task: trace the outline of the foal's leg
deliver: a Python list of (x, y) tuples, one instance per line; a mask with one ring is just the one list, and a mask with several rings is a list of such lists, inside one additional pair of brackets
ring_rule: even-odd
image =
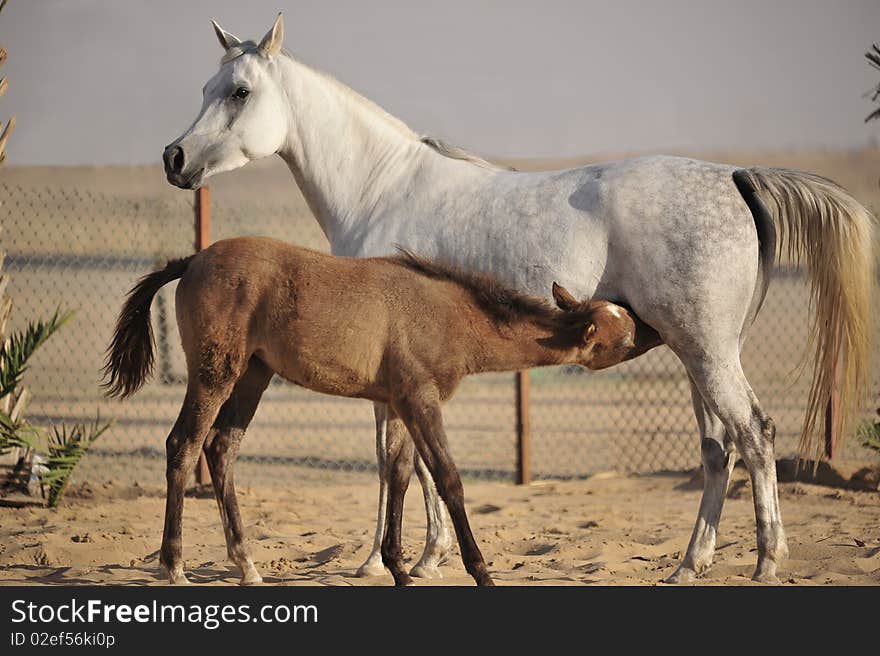
[(756, 521), (758, 560), (753, 579), (764, 582), (777, 582), (776, 572), (779, 562), (789, 555), (779, 507), (774, 450), (775, 428), (773, 422), (762, 410), (741, 369), (738, 352), (718, 361), (685, 361), (685, 365), (711, 411), (719, 417), (741, 453), (752, 482)]
[(164, 532), (160, 553), (160, 562), (172, 584), (183, 584), (188, 583), (183, 571), (182, 548), (182, 514), (185, 485), (195, 465), (200, 451), (221, 406), (231, 391), (231, 383), (215, 388), (209, 388), (196, 381), (189, 384), (179, 416), (166, 441), (166, 480), (167, 488)]
[(438, 396), (435, 390), (421, 390), (414, 394), (395, 400), (394, 407), (406, 424), (418, 452), (424, 461), (434, 480), (440, 495), (448, 507), (455, 529), (465, 567), (479, 585), (484, 586), (494, 585), (483, 558), (471, 531), (465, 509), (463, 487), (456, 467), (450, 456)]
[(704, 488), (697, 519), (685, 557), (674, 573), (667, 579), (668, 583), (690, 583), (698, 576), (706, 572), (711, 565), (715, 549), (718, 526), (731, 475), (736, 459), (736, 449), (719, 418), (708, 409), (698, 388), (691, 380), (691, 392), (693, 405), (700, 432), (704, 483)]
[(244, 530), (238, 506), (234, 483), (233, 469), (242, 439), (273, 373), (260, 359), (252, 357), (245, 372), (236, 384), (230, 397), (221, 408), (214, 426), (214, 436), (205, 442), (204, 449), (209, 467), (226, 539), (228, 558), (240, 568), (242, 575), (240, 585), (260, 584), (262, 580), (254, 565), (250, 551), (245, 541)]
[(405, 495), (411, 478), (413, 466), (413, 442), (410, 438), (402, 421), (389, 412), (388, 423), (387, 460), (388, 470), (389, 495), (382, 547), (382, 555), (383, 561), (393, 575), (396, 585), (412, 585), (412, 580), (404, 569), (401, 536), (402, 521)]
[(388, 413), (388, 405), (381, 403), (374, 403), (374, 414), (376, 429), (376, 445), (377, 465), (379, 481), (379, 493), (377, 521), (372, 550), (363, 564), (358, 568), (356, 575), (360, 577), (373, 576), (378, 576), (385, 573), (381, 551), (388, 499), (387, 445), (387, 429), (386, 420)]

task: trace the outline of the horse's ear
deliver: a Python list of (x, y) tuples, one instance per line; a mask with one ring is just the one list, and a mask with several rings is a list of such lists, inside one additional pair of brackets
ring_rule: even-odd
[(597, 330), (596, 323), (590, 322), (586, 329), (584, 333), (583, 340), (585, 345), (588, 344), (591, 339), (595, 334)]
[(212, 25), (219, 42), (224, 49), (227, 50), (233, 47), (241, 44), (241, 40), (232, 34), (224, 30), (216, 21), (212, 20)]
[(553, 281), (552, 290), (552, 295), (558, 307), (564, 311), (572, 311), (578, 308), (580, 304), (566, 289), (557, 283)]
[(279, 13), (273, 26), (262, 39), (258, 47), (258, 51), (266, 57), (271, 57), (277, 55), (281, 50), (283, 43), (283, 21), (282, 14)]

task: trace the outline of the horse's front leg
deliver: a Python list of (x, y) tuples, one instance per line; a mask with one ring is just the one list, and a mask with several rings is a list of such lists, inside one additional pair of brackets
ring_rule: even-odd
[(426, 539), (424, 551), (417, 563), (411, 570), (411, 576), (430, 579), (443, 577), (438, 565), (444, 564), (452, 548), (455, 537), (450, 525), (450, 520), (446, 506), (438, 493), (436, 486), (430, 472), (421, 457), (417, 455), (415, 465), (422, 489), (425, 503), (427, 522)]
[(383, 539), (388, 501), (388, 478), (389, 474), (387, 464), (387, 424), (388, 410), (387, 405), (380, 403), (374, 403), (374, 412), (376, 431), (376, 444), (377, 466), (379, 481), (379, 495), (377, 517), (377, 521), (372, 550), (363, 564), (357, 569), (356, 576), (363, 577), (384, 575), (385, 569), (382, 559), (381, 548)]

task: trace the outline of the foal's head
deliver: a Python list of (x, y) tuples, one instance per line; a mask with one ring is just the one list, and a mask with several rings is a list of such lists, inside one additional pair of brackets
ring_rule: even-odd
[(642, 322), (628, 309), (607, 301), (578, 301), (566, 289), (554, 282), (552, 290), (553, 297), (559, 309), (563, 311), (562, 321), (566, 327), (566, 345), (574, 350), (574, 362), (592, 370), (602, 369), (632, 358), (660, 342), (656, 333)]

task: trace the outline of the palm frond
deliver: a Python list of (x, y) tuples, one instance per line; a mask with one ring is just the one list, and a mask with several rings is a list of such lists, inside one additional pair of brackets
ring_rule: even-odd
[(0, 411), (0, 455), (4, 455), (14, 448), (25, 448), (38, 449), (38, 445), (43, 434), (37, 428), (26, 425), (20, 420), (15, 420), (7, 413)]
[(56, 310), (52, 317), (47, 321), (30, 322), (25, 329), (13, 334), (0, 350), (0, 399), (15, 391), (27, 369), (27, 362), (37, 349), (71, 318), (72, 313)]
[[(862, 446), (880, 452), (880, 419), (876, 419), (878, 420), (866, 422), (858, 429), (857, 434)], [(880, 408), (877, 408), (877, 415), (880, 416)]]
[(48, 448), (49, 456), (45, 464), (46, 472), (41, 476), (42, 482), (48, 486), (48, 507), (56, 507), (62, 498), (70, 476), (73, 470), (95, 440), (109, 428), (111, 423), (102, 424), (97, 416), (93, 424), (77, 424), (69, 428), (65, 425), (53, 426), (48, 438)]

